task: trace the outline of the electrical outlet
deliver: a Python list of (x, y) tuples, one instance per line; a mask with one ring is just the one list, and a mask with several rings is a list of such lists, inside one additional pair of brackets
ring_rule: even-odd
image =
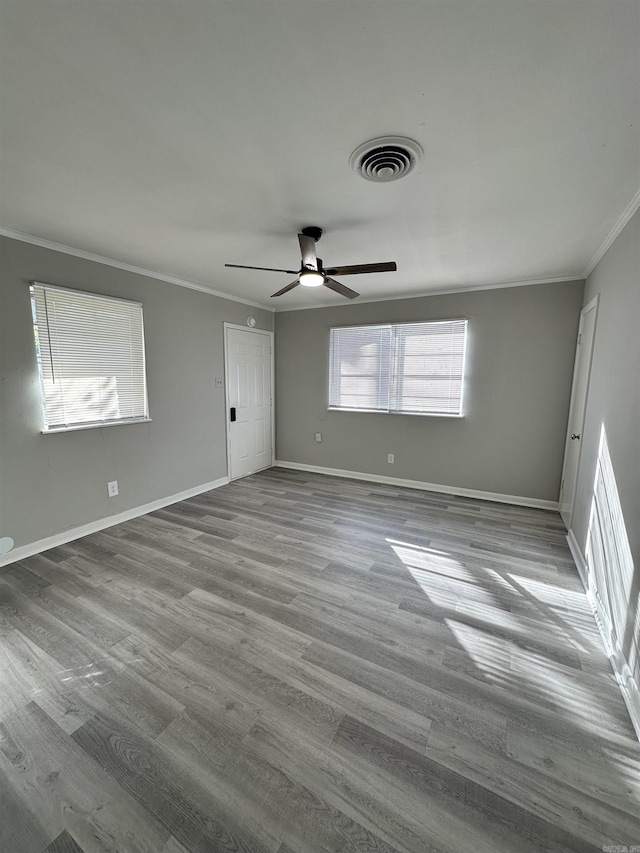
[(215, 377), (215, 387), (218, 388), (223, 388), (224, 385), (222, 377)]
[(394, 464), (395, 458), (393, 453), (389, 453), (387, 459), (388, 463), (390, 464)]
[(322, 433), (320, 432), (316, 432), (315, 435), (315, 441), (318, 443), (322, 442)]
[(107, 483), (108, 495), (110, 498), (118, 495), (119, 493), (118, 488), (118, 484), (117, 480), (115, 481), (111, 481)]

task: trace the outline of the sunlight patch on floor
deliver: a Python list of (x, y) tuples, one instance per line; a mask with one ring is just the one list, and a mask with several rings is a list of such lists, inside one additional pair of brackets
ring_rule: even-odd
[(607, 709), (608, 692), (605, 685), (591, 687), (579, 682), (584, 674), (579, 668), (573, 673), (569, 667), (547, 656), (543, 650), (523, 649), (516, 641), (492, 637), (479, 630), (452, 619), (446, 619), (445, 623), (459, 646), (487, 682), (519, 696), (523, 702), (539, 703), (542, 709), (563, 713), (565, 717), (585, 731), (601, 737), (604, 731), (620, 730), (625, 725)]
[[(567, 578), (558, 577), (558, 582), (529, 577), (517, 572), (499, 571), (489, 567), (471, 569), (445, 551), (387, 537), (386, 541), (430, 604), (442, 611), (444, 622), (456, 643), (451, 645), (451, 661), (458, 659), (462, 651), (469, 661), (460, 665), (463, 673), (519, 695), (523, 701), (539, 703), (541, 708), (560, 713), (585, 732), (601, 737), (604, 731), (617, 732), (624, 737), (624, 722), (610, 712), (605, 701), (607, 691), (603, 683), (584, 684), (580, 682), (581, 670), (575, 658), (578, 652), (589, 655), (601, 650), (601, 643), (584, 592), (576, 585), (573, 589)], [(525, 620), (522, 615), (523, 608), (531, 611)]]
[(632, 744), (633, 748), (636, 753), (635, 756), (628, 754), (624, 754), (619, 748), (615, 747), (603, 746), (602, 749), (605, 761), (609, 764), (614, 766), (619, 774), (625, 781), (635, 800), (640, 801), (640, 749), (636, 744)]
[(509, 662), (507, 653), (505, 649), (506, 642), (502, 639), (490, 635), (452, 619), (444, 619), (445, 623), (451, 632), (457, 643), (465, 653), (478, 671), (483, 675), (486, 681), (497, 686), (504, 686), (507, 677)]
[(614, 685), (602, 684), (585, 684), (583, 671), (577, 668), (574, 673), (571, 668), (537, 653), (517, 649), (513, 655), (513, 676), (518, 681), (526, 680), (527, 693), (535, 692), (552, 704), (583, 721), (582, 728), (597, 729), (617, 730), (621, 727), (620, 718), (611, 713), (608, 690), (616, 689)]
[(450, 557), (447, 552), (396, 540), (387, 538), (386, 540), (400, 561), (410, 569), (424, 570), (452, 577), (473, 580), (473, 574), (462, 566), (460, 562)]

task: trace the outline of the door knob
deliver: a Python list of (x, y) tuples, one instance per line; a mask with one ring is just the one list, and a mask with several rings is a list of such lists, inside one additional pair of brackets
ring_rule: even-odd
[(231, 407), (230, 410), (230, 421), (235, 423), (236, 419), (236, 407)]
[(571, 433), (571, 440), (580, 440), (580, 434)]

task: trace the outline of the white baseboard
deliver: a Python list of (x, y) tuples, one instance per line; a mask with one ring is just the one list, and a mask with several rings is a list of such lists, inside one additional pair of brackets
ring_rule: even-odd
[(640, 741), (640, 688), (635, 680), (617, 639), (611, 628), (607, 615), (602, 607), (598, 598), (590, 586), (587, 565), (578, 543), (571, 529), (566, 538), (572, 555), (585, 590), (588, 602), (591, 608), (613, 670), (639, 741)]
[(557, 501), (552, 501), (481, 491), (419, 481), (324, 467), (277, 460), (274, 466), (285, 468), (373, 482), (414, 489), (441, 493), (527, 507), (558, 511), (559, 505)]
[(585, 592), (588, 592), (588, 575), (586, 563), (581, 551), (580, 547), (574, 535), (573, 530), (569, 530), (566, 537), (569, 548), (583, 585)]
[(169, 505), (195, 496), (202, 493), (228, 484), (229, 478), (225, 476), (218, 479), (119, 513), (65, 531), (17, 548), (0, 557), (0, 567), (10, 564), (58, 546), (118, 524), (165, 507)]

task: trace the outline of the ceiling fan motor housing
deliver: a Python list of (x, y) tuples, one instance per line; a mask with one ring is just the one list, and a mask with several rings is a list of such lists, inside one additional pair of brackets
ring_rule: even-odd
[(323, 229), (319, 227), (315, 226), (307, 226), (301, 229), (301, 233), (305, 236), (313, 238), (317, 242), (321, 237), (323, 233)]

